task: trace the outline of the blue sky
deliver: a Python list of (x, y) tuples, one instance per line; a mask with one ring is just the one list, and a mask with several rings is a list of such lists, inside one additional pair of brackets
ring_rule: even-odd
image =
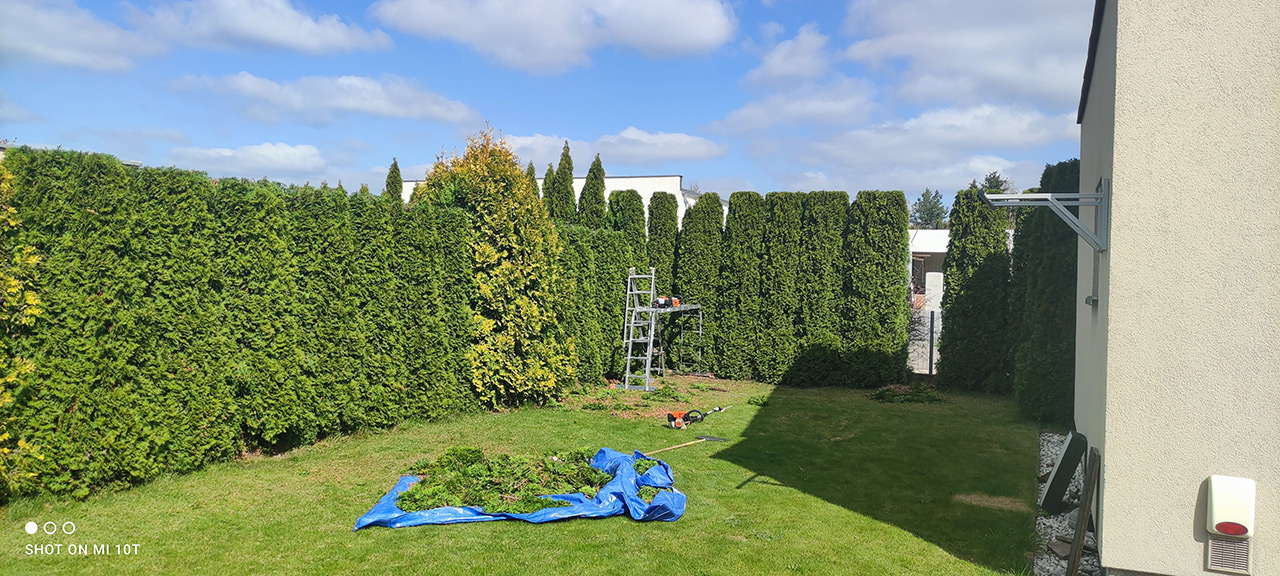
[(468, 135), (490, 126), (504, 134), (523, 162), (533, 161), (540, 176), (568, 139), (580, 177), (598, 152), (609, 175), (680, 174), (704, 191), (901, 189), (913, 200), (928, 186), (949, 193), (996, 169), (1022, 188), (1036, 186), (1043, 165), (1078, 156), (1077, 108), (1093, 3), (1089, 0), (853, 0), (848, 2), (783, 0), (379, 0), (371, 3), (309, 0), (0, 0), (0, 138), (23, 144), (107, 152), (126, 160), (208, 171), (211, 176), (267, 177), (287, 182), (341, 182), (351, 190), (364, 181), (379, 190), (392, 157), (397, 157), (406, 179), (421, 179), (438, 154), (462, 148)]

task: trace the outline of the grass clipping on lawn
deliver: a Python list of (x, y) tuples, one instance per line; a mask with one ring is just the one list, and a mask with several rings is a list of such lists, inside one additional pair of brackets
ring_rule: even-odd
[[(480, 507), (487, 513), (530, 513), (546, 508), (570, 506), (565, 502), (542, 497), (548, 494), (581, 493), (592, 499), (613, 477), (589, 465), (594, 452), (588, 449), (546, 453), (537, 457), (525, 457), (502, 454), (486, 456), (481, 449), (469, 447), (453, 447), (433, 461), (423, 460), (414, 464), (409, 471), (420, 479), (398, 497), (397, 504), (404, 511), (411, 512), (442, 507)], [(638, 459), (634, 465), (639, 475), (657, 464), (656, 460)], [(647, 502), (651, 502), (658, 490), (642, 486), (639, 496)]]

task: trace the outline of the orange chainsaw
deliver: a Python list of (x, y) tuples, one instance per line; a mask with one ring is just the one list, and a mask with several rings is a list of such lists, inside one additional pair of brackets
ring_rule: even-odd
[(711, 410), (705, 411), (694, 410), (670, 412), (667, 414), (668, 426), (674, 429), (684, 429), (690, 424), (700, 422), (707, 416), (716, 412), (720, 412), (732, 407), (726, 408), (717, 407)]

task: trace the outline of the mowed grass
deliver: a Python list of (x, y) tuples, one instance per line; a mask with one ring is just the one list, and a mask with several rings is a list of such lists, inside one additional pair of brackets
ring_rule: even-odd
[[(695, 383), (727, 389), (698, 391), (686, 408), (734, 407), (684, 431), (666, 429), (662, 404), (611, 412), (576, 409), (589, 398), (568, 402), (566, 406), (460, 416), (446, 421), (406, 424), (390, 431), (332, 439), (278, 456), (248, 458), (184, 476), (163, 478), (125, 492), (97, 495), (84, 502), (18, 500), (5, 509), (0, 537), (0, 574), (680, 574), (971, 574), (1026, 573), (1032, 546), (1037, 439), (1035, 426), (1017, 419), (1011, 400), (953, 394), (944, 405), (885, 405), (866, 399), (864, 391), (775, 389), (760, 384), (681, 379), (682, 390)], [(677, 488), (689, 495), (686, 516), (675, 522), (637, 523), (625, 517), (534, 525), (511, 521), (351, 532), (354, 522), (385, 493), (412, 462), (458, 444), (523, 454), (585, 446), (647, 451), (688, 441), (701, 433), (728, 438), (728, 443), (707, 442), (658, 455), (674, 468)], [(26, 522), (75, 522), (74, 535), (27, 535)], [(68, 545), (110, 545), (111, 555), (68, 555)], [(61, 555), (27, 555), (27, 544), (64, 544)], [(610, 397), (611, 406), (639, 403), (639, 393), (627, 392)], [(770, 403), (762, 408), (746, 404), (746, 397), (768, 393)], [(134, 555), (117, 555), (116, 545), (139, 545)]]

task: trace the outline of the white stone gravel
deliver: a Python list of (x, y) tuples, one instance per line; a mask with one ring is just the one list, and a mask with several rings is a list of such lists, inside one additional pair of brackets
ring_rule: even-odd
[[(1065, 576), (1067, 568), (1067, 561), (1059, 558), (1047, 549), (1047, 544), (1054, 541), (1059, 534), (1071, 539), (1074, 535), (1073, 522), (1077, 513), (1083, 489), (1083, 466), (1078, 466), (1071, 485), (1064, 497), (1064, 512), (1054, 516), (1039, 516), (1036, 520), (1036, 526), (1041, 542), (1034, 560), (1034, 572), (1036, 576)], [(1043, 432), (1040, 435), (1040, 465), (1039, 474), (1043, 474), (1051, 470), (1065, 439), (1065, 435)], [(1082, 556), (1080, 573), (1091, 576), (1101, 576), (1102, 570), (1096, 553), (1085, 551)], [(1088, 532), (1086, 536), (1086, 544), (1096, 545), (1093, 532)], [(1044, 483), (1040, 485), (1041, 494), (1048, 483)]]

